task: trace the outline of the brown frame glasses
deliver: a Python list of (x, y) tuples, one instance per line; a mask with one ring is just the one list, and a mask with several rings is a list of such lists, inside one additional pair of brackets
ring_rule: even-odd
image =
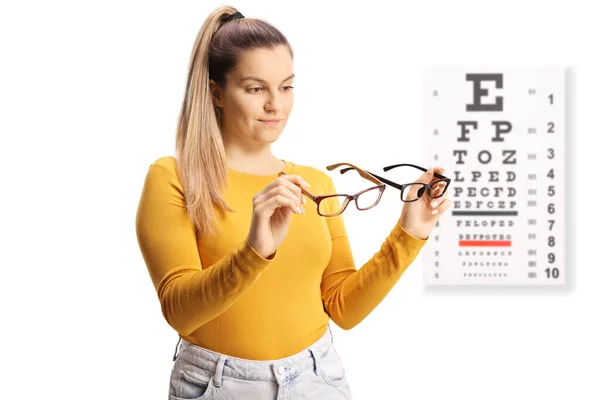
[[(352, 195), (339, 193), (324, 195), (313, 195), (305, 189), (301, 187), (302, 193), (316, 203), (317, 211), (318, 215), (325, 217), (333, 217), (339, 215), (345, 211), (349, 203), (354, 200), (357, 209), (362, 211), (370, 209), (376, 206), (379, 202), (386, 187), (384, 183), (376, 177), (354, 165), (349, 163), (344, 162), (326, 166), (327, 170), (331, 171), (342, 166), (346, 166), (350, 167), (342, 170), (339, 172), (342, 174), (350, 170), (356, 170), (363, 178), (377, 184), (375, 186), (362, 190)], [(333, 197), (345, 197), (339, 211), (337, 213), (329, 214), (322, 213), (321, 204), (323, 200)], [(361, 207), (357, 200), (361, 194), (374, 190), (376, 189), (379, 191), (377, 199), (373, 204), (367, 207)], [(279, 175), (285, 175), (285, 172), (280, 172)]]
[[(367, 173), (378, 179), (388, 185), (400, 190), (401, 194), (401, 200), (404, 202), (410, 202), (417, 201), (425, 192), (427, 189), (427, 193), (430, 198), (439, 198), (445, 194), (450, 184), (451, 179), (443, 175), (434, 172), (434, 176), (439, 179), (429, 184), (415, 182), (403, 184), (399, 184), (367, 171)], [(395, 164), (383, 168), (384, 172), (386, 172), (392, 169), (405, 166), (409, 166), (420, 170), (426, 173), (427, 169), (413, 164)], [(404, 200), (409, 195), (404, 193), (406, 189), (417, 185), (423, 186), (419, 189), (417, 189), (416, 198), (411, 200)], [(441, 182), (445, 183), (443, 190), (436, 195), (432, 195), (432, 189), (433, 191), (442, 186), (437, 186), (437, 188), (433, 190), (433, 186)], [(343, 173), (352, 168), (345, 168), (342, 172)]]

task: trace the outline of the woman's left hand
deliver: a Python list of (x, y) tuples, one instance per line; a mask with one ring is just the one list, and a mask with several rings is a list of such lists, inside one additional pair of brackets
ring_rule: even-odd
[[(447, 197), (448, 191), (441, 197), (432, 199), (428, 195), (427, 191), (416, 201), (403, 203), (403, 207), (399, 222), (404, 230), (411, 235), (417, 238), (424, 240), (428, 239), (430, 233), (439, 219), (450, 206), (450, 201)], [(430, 183), (439, 179), (433, 175), (433, 170), (437, 173), (443, 173), (444, 169), (440, 167), (432, 167), (415, 182)]]

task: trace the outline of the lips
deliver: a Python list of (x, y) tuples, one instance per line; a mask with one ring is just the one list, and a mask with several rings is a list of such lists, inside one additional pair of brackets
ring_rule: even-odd
[(271, 119), (269, 120), (258, 120), (260, 121), (267, 126), (276, 126), (282, 121), (279, 119)]

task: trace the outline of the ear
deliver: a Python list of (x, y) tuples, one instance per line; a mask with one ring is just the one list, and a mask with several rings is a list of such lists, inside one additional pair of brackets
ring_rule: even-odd
[(209, 80), (210, 90), (212, 97), (214, 105), (218, 107), (223, 107), (222, 102), (221, 94), (222, 92), (220, 86), (212, 79)]

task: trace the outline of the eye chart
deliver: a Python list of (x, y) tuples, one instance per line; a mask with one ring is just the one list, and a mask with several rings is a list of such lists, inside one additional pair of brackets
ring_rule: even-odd
[(561, 68), (427, 68), (424, 72), (424, 144), (426, 164), (444, 167), (444, 175), (452, 179), (447, 194), (452, 204), (431, 233), (428, 246), (423, 249), (425, 283), (429, 285), (561, 285), (565, 283), (565, 96), (565, 70)]

